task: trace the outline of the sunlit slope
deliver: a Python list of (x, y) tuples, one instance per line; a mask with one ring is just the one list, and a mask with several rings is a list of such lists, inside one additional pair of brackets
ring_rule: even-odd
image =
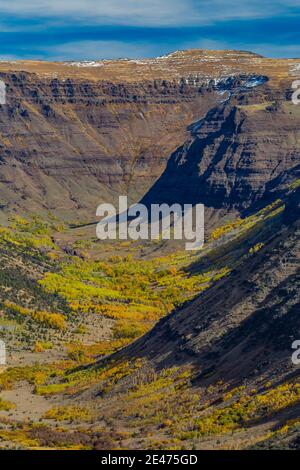
[[(81, 79), (90, 80), (103, 80), (121, 82), (138, 82), (155, 79), (162, 80), (173, 80), (184, 78), (196, 78), (210, 80), (226, 76), (243, 73), (248, 74), (255, 73), (268, 75), (276, 83), (291, 76), (299, 63), (299, 59), (274, 59), (266, 58), (250, 52), (229, 50), (219, 51), (200, 49), (193, 49), (184, 51), (177, 51), (161, 57), (148, 59), (134, 60), (127, 59), (113, 60), (58, 62), (34, 61), (21, 61), (1, 62), (0, 71), (23, 71), (37, 73), (40, 77)], [(99, 59), (101, 59), (101, 51), (99, 51)]]

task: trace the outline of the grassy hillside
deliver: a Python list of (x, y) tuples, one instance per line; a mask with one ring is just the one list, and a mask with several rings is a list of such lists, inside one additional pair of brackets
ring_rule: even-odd
[[(276, 231), (286, 238), (284, 226), (286, 201), (280, 200), (247, 217), (226, 222), (211, 233), (204, 249), (196, 254), (179, 250), (170, 254), (165, 252), (163, 242), (149, 243), (142, 253), (138, 242), (127, 242), (116, 246), (97, 242), (72, 239), (74, 232), (67, 227), (33, 218), (29, 220), (15, 218), (1, 232), (1, 275), (0, 298), (1, 306), (0, 333), (8, 348), (8, 367), (1, 370), (0, 435), (2, 448), (153, 448), (184, 449), (217, 447), (224, 448), (245, 448), (271, 438), (277, 440), (296, 426), (295, 415), (300, 398), (297, 376), (288, 378), (283, 374), (283, 382), (270, 381), (259, 369), (253, 377), (244, 378), (237, 373), (235, 382), (220, 365), (208, 371), (206, 366), (219, 359), (216, 352), (205, 350), (206, 360), (202, 363), (201, 354), (186, 344), (192, 341), (195, 325), (193, 313), (185, 320), (185, 310), (193, 312), (193, 305), (230, 280), (241, 269), (258, 259), (272, 242)], [(222, 328), (216, 331), (207, 326), (207, 338), (220, 335)], [(182, 322), (180, 337), (171, 322)], [(235, 332), (242, 325), (236, 319)], [(161, 335), (161, 341), (156, 340), (157, 333)], [(68, 239), (68, 247), (62, 242)]]

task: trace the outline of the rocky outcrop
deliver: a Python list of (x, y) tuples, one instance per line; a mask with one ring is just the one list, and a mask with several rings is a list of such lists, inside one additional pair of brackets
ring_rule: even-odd
[(7, 83), (7, 104), (0, 107), (0, 205), (2, 213), (11, 211), (53, 213), (68, 221), (94, 221), (96, 205), (104, 201), (115, 202), (119, 194), (128, 194), (131, 201), (138, 201), (162, 174), (170, 155), (174, 151), (165, 174), (151, 193), (151, 198), (159, 190), (165, 199), (172, 198), (177, 188), (176, 200), (187, 191), (187, 199), (193, 201), (204, 198), (204, 202), (214, 207), (248, 206), (250, 194), (256, 199), (263, 195), (265, 185), (298, 159), (296, 126), (298, 118), (294, 112), (273, 104), (274, 100), (287, 99), (297, 60), (272, 60), (245, 51), (218, 51), (193, 50), (179, 51), (157, 59), (59, 63), (52, 63), (35, 61), (5, 62), (0, 63), (0, 78)]
[(85, 220), (94, 220), (97, 205), (103, 201), (115, 202), (119, 194), (128, 194), (130, 199), (136, 201), (141, 197), (163, 171), (167, 157), (187, 136), (187, 126), (217, 103), (220, 97), (213, 88), (203, 89), (173, 82), (154, 81), (141, 84), (128, 84), (39, 78), (34, 73), (1, 74), (7, 85), (7, 104), (0, 107), (0, 131), (1, 135), (0, 152), (0, 201), (5, 210), (32, 211), (45, 212), (49, 210), (69, 221), (81, 217)]
[(204, 203), (205, 207), (236, 209), (241, 211), (260, 201), (268, 200), (276, 195), (276, 189), (283, 185), (283, 180), (287, 186), (299, 175), (300, 154), (299, 145), (299, 131), (300, 109), (288, 101), (272, 101), (260, 100), (256, 97), (245, 104), (237, 104), (237, 100), (231, 100), (212, 110), (191, 129), (191, 137), (173, 153), (163, 174), (143, 199), (145, 203), (158, 202)]

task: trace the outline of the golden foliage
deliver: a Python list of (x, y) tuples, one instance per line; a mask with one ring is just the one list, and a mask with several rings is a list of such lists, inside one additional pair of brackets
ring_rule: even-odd
[(12, 312), (20, 315), (26, 317), (30, 318), (36, 322), (49, 327), (57, 329), (62, 330), (66, 329), (66, 323), (65, 318), (62, 314), (56, 313), (51, 313), (44, 311), (38, 311), (20, 306), (12, 302), (5, 300), (3, 305)]

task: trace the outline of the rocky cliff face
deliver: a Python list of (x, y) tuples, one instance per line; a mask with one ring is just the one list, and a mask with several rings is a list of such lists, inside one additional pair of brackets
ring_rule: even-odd
[(200, 115), (205, 114), (210, 107), (216, 104), (219, 98), (213, 90), (204, 91), (186, 85), (182, 86), (174, 83), (150, 82), (142, 85), (116, 84), (105, 82), (94, 83), (72, 80), (65, 81), (41, 79), (31, 74), (20, 73), (1, 75), (7, 84), (7, 104), (0, 108), (1, 156), (0, 201), (2, 206), (9, 210), (13, 208), (24, 210), (52, 211), (74, 221), (78, 215), (93, 220), (97, 205), (102, 201), (113, 201), (121, 194), (128, 194), (133, 201), (141, 197), (163, 170), (167, 156), (185, 138), (187, 125)]
[[(278, 108), (272, 101), (285, 98), (298, 62), (294, 60), (271, 60), (249, 53), (237, 51), (212, 51), (194, 50), (184, 52), (180, 51), (161, 58), (138, 61), (107, 61), (64, 63), (28, 62), (4, 62), (0, 64), (1, 79), (7, 83), (7, 104), (0, 107), (0, 131), (1, 135), (0, 158), (0, 203), (3, 210), (53, 212), (67, 220), (94, 220), (96, 206), (103, 201), (115, 202), (119, 194), (128, 194), (132, 202), (139, 200), (162, 174), (169, 156), (175, 151), (163, 176), (151, 195), (159, 190), (164, 198), (181, 197), (188, 187), (187, 198), (193, 201), (205, 195), (205, 203), (218, 206), (222, 198), (224, 205), (247, 205), (250, 193), (261, 196), (267, 183), (280, 174), (284, 167), (294, 163), (298, 160), (296, 127), (298, 120), (295, 111), (283, 105)], [(179, 191), (175, 196), (174, 187), (178, 186)], [(263, 98), (258, 90), (264, 89)]]
[(260, 91), (253, 101), (253, 97), (245, 103), (244, 97), (238, 101), (234, 99), (208, 112), (206, 116), (191, 129), (191, 138), (170, 157), (166, 170), (144, 198), (145, 202), (186, 202), (193, 203), (200, 202), (215, 209), (223, 208), (243, 210), (260, 201), (268, 200), (280, 184), (284, 175), (288, 174), (284, 184), (289, 185), (298, 175), (300, 159), (299, 141), (300, 135), (299, 131), (300, 109), (288, 101), (263, 97), (259, 98)]

